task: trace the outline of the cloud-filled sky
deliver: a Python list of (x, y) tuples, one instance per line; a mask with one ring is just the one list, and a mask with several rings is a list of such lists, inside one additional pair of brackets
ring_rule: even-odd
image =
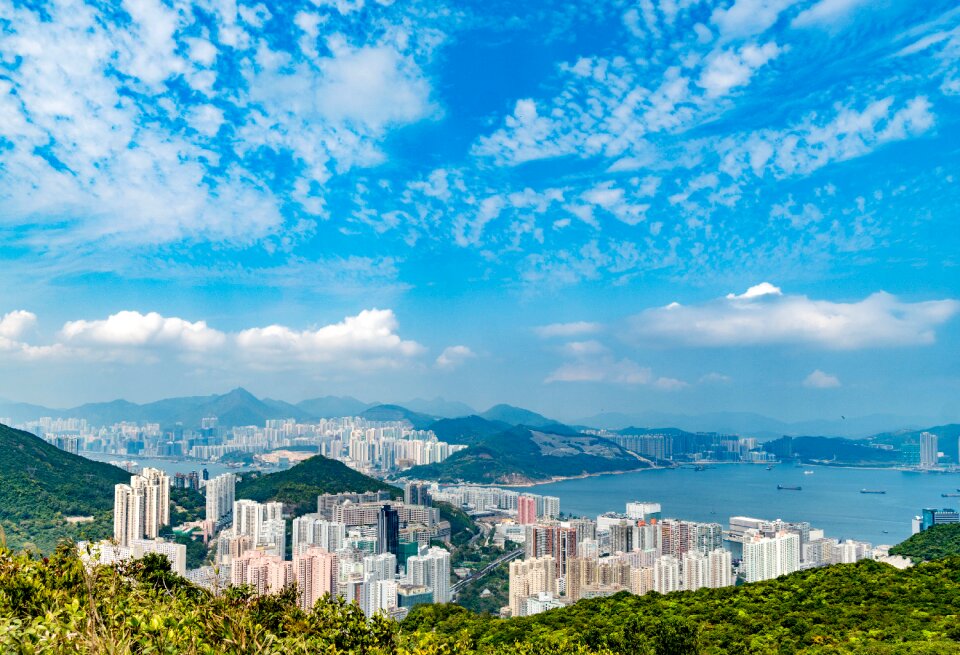
[(598, 2), (405, 2), (401, 0), (308, 0), (279, 3), (166, 0), (0, 2), (0, 397), (62, 406), (117, 397), (140, 401), (246, 387), (259, 394), (293, 401), (331, 393), (387, 402), (440, 395), (479, 407), (510, 401), (568, 420), (602, 411), (753, 411), (788, 419), (891, 413), (934, 420), (960, 420), (960, 226), (960, 9), (949, 1), (863, 0), (602, 0)]

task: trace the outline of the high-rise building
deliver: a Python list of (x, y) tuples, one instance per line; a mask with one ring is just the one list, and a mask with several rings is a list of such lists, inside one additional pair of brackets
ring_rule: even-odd
[(522, 616), (525, 609), (525, 599), (530, 596), (542, 592), (557, 593), (557, 587), (556, 564), (552, 556), (548, 556), (520, 561), (516, 559), (509, 564), (509, 605), (511, 612), (514, 616)]
[(231, 567), (231, 584), (235, 586), (248, 585), (259, 595), (277, 593), (290, 584), (296, 581), (292, 562), (286, 562), (279, 556), (268, 554), (262, 551), (255, 550), (246, 552), (233, 560)]
[(235, 499), (236, 476), (232, 473), (226, 473), (209, 480), (205, 484), (206, 508), (205, 518), (215, 523), (232, 512)]
[(319, 599), (325, 595), (336, 595), (337, 589), (337, 556), (320, 547), (308, 547), (302, 553), (294, 555), (293, 567), (298, 589), (300, 607), (307, 612), (314, 606)]
[(722, 549), (712, 551), (708, 555), (708, 562), (709, 574), (707, 586), (711, 588), (717, 588), (733, 586), (735, 582), (732, 573), (732, 557), (730, 552)]
[(282, 560), (286, 558), (286, 520), (281, 518), (274, 518), (262, 522), (261, 527), (261, 531), (257, 543), (257, 547), (266, 547), (268, 551), (279, 556)]
[(114, 525), (114, 538), (120, 546), (127, 546), (134, 540), (145, 539), (156, 539), (162, 527), (170, 524), (170, 480), (162, 470), (151, 468), (144, 468), (141, 474), (132, 476), (129, 485), (119, 484), (115, 486)]
[(707, 555), (696, 551), (691, 551), (684, 555), (682, 562), (683, 589), (687, 591), (694, 591), (701, 588), (709, 586), (709, 559)]
[(923, 508), (921, 515), (920, 529), (925, 530), (936, 525), (954, 523), (960, 523), (960, 514), (957, 510), (944, 508), (943, 509)]
[(397, 509), (389, 505), (383, 505), (380, 509), (377, 519), (377, 554), (391, 553), (395, 558), (399, 551), (399, 531), (400, 521)]
[(677, 558), (670, 555), (663, 555), (655, 561), (653, 566), (654, 588), (658, 593), (664, 594), (680, 590), (681, 586), (680, 566), (680, 562)]
[(293, 554), (306, 547), (317, 546), (331, 552), (335, 552), (343, 546), (346, 538), (346, 528), (345, 524), (325, 520), (314, 514), (295, 518), (292, 523), (292, 542)]
[(798, 535), (783, 531), (772, 537), (765, 537), (755, 531), (748, 531), (743, 541), (743, 569), (746, 582), (754, 582), (778, 577), (798, 570), (800, 559), (800, 539)]
[(404, 500), (407, 505), (422, 505), (429, 506), (431, 503), (430, 492), (430, 487), (428, 484), (411, 482), (406, 484), (404, 488)]
[(935, 467), (938, 463), (938, 436), (929, 432), (923, 432), (920, 436), (920, 466), (924, 468), (930, 468)]
[(537, 501), (533, 496), (525, 495), (520, 495), (517, 500), (518, 507), (517, 510), (517, 518), (519, 524), (528, 525), (536, 523), (537, 519)]
[(629, 518), (635, 521), (650, 521), (650, 519), (661, 520), (661, 506), (659, 503), (635, 501), (626, 503), (626, 513)]
[(409, 584), (426, 586), (432, 590), (434, 603), (446, 603), (450, 601), (450, 554), (447, 550), (437, 547), (431, 547), (425, 554), (407, 558), (407, 580)]

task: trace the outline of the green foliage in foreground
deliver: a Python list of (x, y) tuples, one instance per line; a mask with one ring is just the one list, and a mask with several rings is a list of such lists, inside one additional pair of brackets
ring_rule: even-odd
[(902, 571), (871, 561), (803, 572), (772, 581), (728, 589), (636, 597), (628, 594), (588, 601), (532, 617), (504, 620), (474, 614), (454, 605), (420, 606), (401, 625), (382, 618), (366, 621), (357, 607), (325, 599), (307, 614), (296, 608), (295, 592), (257, 598), (240, 588), (215, 597), (168, 572), (163, 557), (150, 556), (117, 569), (100, 567), (88, 575), (70, 547), (62, 547), (46, 562), (0, 550), (0, 651), (30, 653), (214, 653), (416, 655), (698, 655), (729, 653), (788, 653), (943, 654), (960, 652), (960, 557), (924, 564)]
[(909, 538), (891, 549), (890, 554), (908, 557), (916, 561), (927, 561), (954, 556), (960, 556), (960, 524), (946, 524), (933, 526)]
[[(638, 596), (622, 593), (609, 598), (581, 601), (574, 606), (530, 617), (501, 620), (450, 606), (420, 606), (404, 622), (404, 630), (431, 631), (451, 639), (466, 632), (471, 645), (479, 650), (499, 647), (519, 641), (529, 643), (553, 640), (569, 640), (594, 649), (604, 648), (626, 655), (667, 652), (715, 654), (738, 653), (850, 653), (883, 655), (897, 653), (960, 653), (960, 558), (950, 558), (900, 571), (888, 565), (870, 561), (806, 571), (765, 582), (724, 589)], [(667, 648), (668, 644), (688, 643), (679, 650)]]
[(236, 497), (254, 500), (259, 502), (278, 501), (290, 505), (297, 515), (316, 511), (318, 494), (328, 493), (376, 491), (382, 489), (391, 490), (396, 495), (403, 496), (401, 491), (382, 482), (353, 470), (341, 462), (317, 455), (298, 464), (287, 470), (255, 477), (245, 477), (236, 487)]

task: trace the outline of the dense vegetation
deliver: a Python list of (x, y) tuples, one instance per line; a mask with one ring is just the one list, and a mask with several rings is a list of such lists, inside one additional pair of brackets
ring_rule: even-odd
[(500, 620), (452, 605), (418, 606), (401, 625), (378, 617), (366, 622), (357, 606), (323, 600), (308, 614), (296, 608), (295, 592), (257, 598), (238, 588), (216, 597), (167, 572), (165, 559), (153, 555), (115, 569), (101, 567), (87, 575), (72, 548), (64, 547), (45, 561), (0, 550), (0, 649), (6, 652), (111, 653), (341, 653), (373, 655), (508, 655), (591, 655), (774, 653), (943, 654), (960, 652), (960, 557), (925, 563), (904, 571), (871, 561), (806, 571), (771, 581), (727, 589), (635, 597), (625, 593), (526, 618)]
[(809, 570), (770, 581), (725, 589), (636, 596), (624, 593), (608, 598), (582, 601), (568, 608), (506, 621), (475, 614), (450, 606), (420, 606), (403, 623), (407, 630), (434, 631), (450, 640), (467, 634), (473, 648), (498, 647), (519, 641), (538, 643), (565, 640), (582, 643), (592, 649), (607, 648), (616, 653), (659, 653), (657, 635), (666, 625), (690, 642), (699, 642), (698, 649), (673, 652), (746, 653), (960, 653), (960, 557), (916, 566), (905, 571), (872, 561)]
[(506, 484), (516, 484), (548, 480), (554, 477), (637, 469), (649, 465), (608, 440), (597, 437), (589, 437), (589, 443), (601, 449), (608, 456), (601, 456), (587, 452), (581, 435), (567, 429), (557, 429), (552, 433), (565, 447), (544, 452), (534, 439), (532, 430), (525, 427), (516, 427), (485, 439), (476, 444), (456, 453), (440, 463), (412, 468), (404, 474), (412, 478)]
[[(29, 433), (0, 425), (0, 521), (11, 547), (20, 548), (29, 544), (46, 553), (51, 552), (60, 539), (101, 538), (112, 534), (112, 510), (115, 484), (129, 481), (130, 475), (119, 468), (67, 453)], [(92, 517), (94, 522), (69, 523), (66, 517)]]
[(347, 491), (359, 492), (386, 489), (393, 491), (396, 495), (403, 496), (401, 491), (380, 481), (357, 472), (340, 462), (318, 455), (298, 464), (287, 470), (255, 477), (245, 477), (236, 487), (236, 497), (262, 502), (271, 501), (280, 501), (290, 506), (297, 515), (316, 511), (317, 496), (324, 493), (335, 493)]
[(928, 561), (953, 556), (960, 556), (960, 524), (947, 524), (933, 526), (919, 533), (912, 536), (889, 551), (893, 555), (899, 555), (910, 558), (916, 561)]
[(434, 432), (439, 440), (455, 444), (472, 445), (511, 428), (510, 424), (498, 421), (493, 421), (474, 415), (464, 417), (447, 419), (442, 419), (430, 425), (430, 429)]
[(451, 528), (451, 541), (453, 545), (458, 547), (464, 545), (479, 531), (479, 527), (473, 521), (468, 514), (461, 509), (445, 502), (438, 502), (434, 504), (439, 511), (441, 519), (450, 522)]

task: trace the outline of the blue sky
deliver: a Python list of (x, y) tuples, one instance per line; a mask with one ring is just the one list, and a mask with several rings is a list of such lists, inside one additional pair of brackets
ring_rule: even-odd
[(958, 230), (960, 11), (950, 2), (835, 0), (412, 3), (359, 0), (270, 3), (129, 1), (118, 3), (0, 3), (0, 396), (61, 406), (121, 396), (136, 400), (247, 387), (256, 393), (292, 400), (331, 393), (383, 400), (442, 395), (479, 406), (510, 401), (567, 419), (605, 411), (755, 411), (787, 419), (885, 412), (934, 420), (960, 419)]

